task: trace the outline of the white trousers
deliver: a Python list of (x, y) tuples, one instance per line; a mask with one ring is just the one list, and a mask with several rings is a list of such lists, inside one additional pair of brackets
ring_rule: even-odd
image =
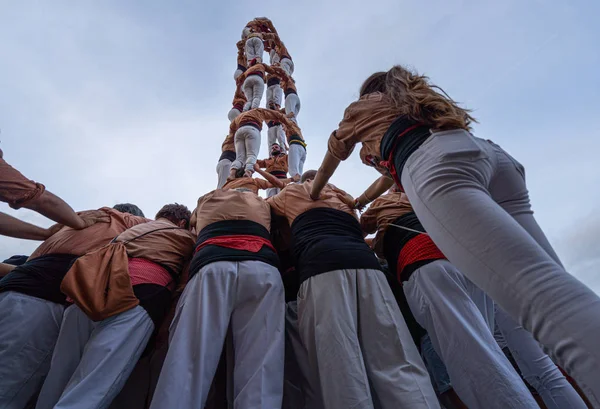
[(284, 58), (280, 60), (280, 64), (282, 68), (289, 76), (293, 75), (294, 69), (294, 64), (292, 60), (288, 58)]
[(218, 178), (218, 182), (217, 189), (219, 189), (223, 187), (227, 181), (232, 163), (229, 159), (223, 159), (218, 162), (216, 170), (217, 172)]
[(57, 339), (64, 309), (63, 305), (13, 291), (0, 293), (0, 409), (23, 409), (29, 400), (38, 393), (49, 370), (52, 353)]
[(541, 396), (548, 409), (586, 409), (587, 405), (553, 362), (530, 333), (517, 323), (504, 311), (498, 307), (496, 311), (496, 321), (517, 364), (524, 378)]
[(261, 63), (264, 51), (264, 46), (263, 42), (260, 38), (256, 37), (252, 37), (247, 39), (245, 45), (245, 50), (247, 61), (249, 62), (254, 59), (259, 58)]
[(180, 409), (196, 409), (204, 406), (219, 360), (230, 322), (235, 352), (233, 405), (234, 409), (279, 409), (282, 405), (284, 361), (284, 290), (279, 271), (274, 267), (259, 261), (234, 262), (220, 261), (205, 265), (188, 283), (179, 301), (170, 331), (170, 345), (152, 402), (151, 409), (175, 408)]
[(276, 49), (271, 49), (271, 51), (269, 53), (270, 61), (270, 65), (277, 64), (275, 63), (280, 63), (280, 57), (275, 50)]
[(241, 114), (241, 112), (236, 108), (232, 108), (228, 113), (228, 118), (230, 121), (231, 122)]
[(321, 399), (320, 392), (313, 390), (308, 379), (310, 375), (310, 369), (307, 350), (302, 343), (298, 325), (298, 310), (297, 301), (291, 301), (286, 304), (285, 323), (285, 365), (283, 409), (319, 409), (323, 408)]
[(291, 177), (298, 175), (302, 176), (304, 163), (306, 159), (306, 150), (303, 146), (293, 143), (289, 145), (288, 168), (288, 172)]
[(471, 136), (466, 130), (435, 132), (417, 151), (409, 157), (401, 176), (401, 182), (412, 205), (423, 226), (439, 248), (453, 264), (547, 348), (551, 357), (573, 377), (595, 405), (600, 407), (600, 353), (600, 297), (565, 270), (535, 219), (530, 204), (523, 167), (496, 144)]
[(256, 75), (249, 75), (244, 81), (242, 86), (242, 90), (247, 100), (246, 104), (244, 106), (244, 111), (249, 111), (247, 110), (258, 108), (260, 104), (264, 91), (265, 85), (264, 81), (260, 76)]
[(285, 108), (286, 114), (292, 113), (295, 115), (290, 119), (297, 123), (297, 117), (299, 113), (301, 106), (300, 100), (297, 94), (291, 93), (286, 96), (285, 101)]
[(418, 323), (426, 329), (435, 350), (445, 364), (453, 388), (464, 403), (471, 409), (527, 409), (536, 407), (536, 403), (525, 385), (495, 341), (492, 334), (493, 321), (489, 321), (490, 317), (484, 317), (481, 310), (487, 313), (494, 310), (493, 300), (460, 273), (452, 264), (445, 260), (436, 260), (416, 270), (403, 287), (410, 309)]
[(75, 304), (66, 309), (52, 360), (50, 371), (38, 399), (36, 409), (103, 409), (108, 408), (125, 383), (145, 348), (154, 328), (154, 324), (145, 310), (140, 306), (98, 322), (94, 322)]
[(282, 103), (282, 95), (283, 93), (280, 84), (276, 84), (267, 87), (266, 96), (267, 108), (272, 109), (270, 105), (274, 103), (277, 107), (281, 107)]
[(234, 77), (234, 80), (238, 80), (237, 79), (241, 74), (242, 76), (243, 71), (238, 68), (234, 71), (233, 79)]
[(283, 152), (288, 151), (285, 149), (286, 143), (286, 136), (282, 126), (280, 125), (269, 127), (267, 132), (268, 134), (268, 143), (269, 149), (273, 144), (277, 143), (281, 147)]
[(300, 335), (307, 352), (310, 371), (309, 381), (314, 391), (320, 391), (325, 409), (353, 408), (359, 409), (372, 408), (390, 409), (405, 408), (417, 409), (424, 408), (439, 408), (439, 404), (423, 362), (412, 339), (395, 299), (383, 273), (378, 270), (336, 270), (313, 276), (302, 283), (298, 295), (298, 323)]
[(254, 171), (253, 167), (257, 160), (257, 157), (260, 150), (261, 136), (259, 130), (252, 126), (246, 125), (239, 128), (236, 132), (234, 137), (234, 141), (236, 152), (236, 160), (231, 164), (231, 168), (236, 169), (240, 169), (245, 166), (246, 170)]

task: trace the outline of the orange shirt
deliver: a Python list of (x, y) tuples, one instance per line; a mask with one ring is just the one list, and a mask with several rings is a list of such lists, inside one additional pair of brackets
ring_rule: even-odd
[(272, 156), (268, 158), (263, 160), (259, 160), (256, 162), (260, 168), (264, 168), (266, 172), (283, 172), (287, 174), (288, 170), (288, 154), (281, 154), (277, 156)]
[(361, 227), (366, 234), (377, 233), (373, 241), (373, 249), (380, 258), (385, 258), (383, 252), (383, 241), (384, 235), (390, 224), (403, 215), (413, 211), (406, 195), (400, 192), (396, 192), (383, 195), (371, 203), (367, 210), (361, 215), (360, 220)]
[(228, 151), (232, 151), (235, 152), (234, 135), (235, 134), (230, 132), (226, 137), (222, 145), (222, 152)]
[[(196, 232), (199, 232), (207, 226), (213, 223), (226, 220), (247, 220), (255, 222), (263, 226), (270, 231), (271, 217), (269, 205), (259, 196), (251, 192), (242, 192), (231, 189), (217, 189), (199, 198), (196, 208), (193, 213), (192, 220)], [(252, 179), (250, 178), (239, 178), (242, 179)]]
[(258, 194), (258, 189), (263, 189), (263, 190), (274, 187), (271, 183), (266, 180), (257, 178), (249, 177), (242, 177), (240, 178), (236, 178), (228, 181), (222, 188), (224, 190), (243, 188), (251, 190), (254, 194)]
[(107, 244), (117, 236), (129, 228), (139, 224), (151, 221), (145, 218), (131, 215), (127, 213), (122, 213), (113, 209), (104, 207), (99, 209), (107, 213), (110, 217), (110, 223), (97, 223), (91, 226), (81, 230), (77, 230), (67, 227), (65, 227), (42, 243), (33, 253), (29, 259), (33, 259), (48, 254), (70, 254), (80, 256), (88, 252), (101, 247)]
[(19, 209), (29, 202), (38, 198), (45, 190), (44, 185), (28, 179), (7, 163), (0, 156), (0, 200), (9, 204), (9, 206), (15, 209)]
[[(192, 257), (195, 246), (196, 236), (186, 229), (180, 228), (166, 219), (161, 219), (133, 226), (118, 236), (117, 241), (126, 242), (139, 236), (140, 237), (125, 244), (128, 256), (132, 258), (142, 258), (151, 261), (164, 267), (176, 274), (181, 273)], [(153, 232), (148, 234), (142, 235), (149, 232)]]
[(349, 157), (357, 143), (362, 142), (360, 154), (362, 161), (369, 166), (373, 166), (365, 158), (370, 155), (374, 157), (378, 164), (380, 160), (380, 146), (383, 136), (394, 120), (398, 118), (399, 114), (392, 106), (391, 100), (382, 93), (377, 92), (366, 95), (349, 105), (345, 111), (343, 119), (340, 123), (338, 129), (331, 134), (328, 143), (328, 150), (330, 154), (342, 161)]
[(290, 226), (297, 217), (309, 210), (316, 208), (329, 208), (342, 211), (351, 215), (357, 219), (356, 212), (352, 209), (337, 196), (337, 192), (346, 193), (330, 184), (327, 184), (323, 189), (321, 195), (328, 198), (324, 200), (313, 200), (310, 196), (310, 192), (312, 188), (312, 180), (301, 184), (289, 184), (276, 195), (268, 198), (267, 202), (271, 207), (275, 214), (286, 217)]
[(230, 134), (234, 134), (238, 129), (246, 123), (252, 122), (257, 124), (261, 130), (264, 119), (264, 114), (260, 108), (252, 109), (248, 111), (243, 112), (239, 115), (231, 122), (230, 127)]

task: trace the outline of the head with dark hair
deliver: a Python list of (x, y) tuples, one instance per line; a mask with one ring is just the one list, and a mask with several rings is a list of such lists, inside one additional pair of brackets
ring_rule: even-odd
[(236, 170), (235, 177), (238, 178), (244, 177), (245, 171), (245, 170), (242, 166), (242, 168)]
[(132, 215), (141, 217), (145, 217), (145, 216), (141, 209), (137, 206), (133, 204), (129, 203), (120, 203), (122, 204), (117, 204), (112, 208), (120, 212), (124, 213), (128, 213)]
[(162, 207), (156, 215), (154, 219), (164, 218), (170, 221), (176, 225), (183, 228), (188, 229), (190, 221), (191, 215), (191, 211), (185, 206), (180, 204), (174, 203), (176, 204), (168, 204)]
[(274, 143), (273, 145), (272, 143), (270, 150), (270, 154), (273, 158), (273, 156), (280, 156), (278, 155), (282, 154), (282, 149), (280, 145), (276, 143)]
[(303, 173), (301, 179), (301, 183), (303, 183), (307, 181), (314, 180), (315, 176), (316, 176), (317, 172), (316, 170), (308, 170)]

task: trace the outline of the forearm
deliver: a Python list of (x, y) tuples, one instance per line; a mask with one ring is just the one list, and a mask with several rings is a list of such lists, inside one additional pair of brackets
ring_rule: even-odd
[(281, 180), (267, 172), (259, 168), (256, 168), (256, 171), (275, 187), (282, 189), (286, 186), (285, 185)]
[(75, 229), (81, 229), (85, 227), (85, 223), (74, 211), (67, 203), (57, 196), (46, 190), (39, 198), (24, 206), (39, 213), (59, 223)]
[(4, 213), (0, 213), (0, 234), (16, 238), (34, 240), (46, 240), (50, 234), (48, 230), (23, 221), (22, 221)]
[(363, 206), (368, 204), (373, 201), (386, 192), (393, 186), (394, 182), (393, 180), (385, 176), (381, 176), (366, 189), (357, 199), (359, 204)]
[(4, 277), (6, 275), (12, 271), (16, 266), (10, 264), (0, 263), (0, 278)]
[(328, 152), (327, 152), (319, 169), (313, 183), (311, 192), (311, 196), (313, 199), (318, 198), (322, 190), (336, 170), (339, 165), (341, 161), (333, 156)]

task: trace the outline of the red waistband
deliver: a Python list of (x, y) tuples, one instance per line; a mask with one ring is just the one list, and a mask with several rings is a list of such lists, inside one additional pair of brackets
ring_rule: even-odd
[(223, 236), (219, 236), (208, 239), (196, 247), (195, 252), (197, 252), (204, 247), (208, 245), (214, 245), (226, 248), (249, 251), (249, 252), (256, 253), (260, 251), (265, 246), (275, 251), (275, 249), (270, 241), (262, 237), (251, 235), (227, 235)]
[(444, 255), (434, 243), (428, 235), (424, 234), (418, 234), (418, 235), (409, 240), (403, 247), (398, 257), (397, 266), (397, 276), (400, 278), (405, 267), (416, 262), (426, 260), (446, 259)]
[(262, 131), (262, 123), (254, 122), (256, 121), (246, 120), (248, 121), (243, 121), (239, 124), (239, 128), (238, 129), (242, 127), (243, 126), (250, 126), (255, 128), (259, 130), (260, 131)]
[(233, 108), (236, 109), (241, 112), (243, 111), (243, 106), (245, 105), (241, 103), (237, 103), (233, 105)]
[(404, 130), (400, 135), (399, 134), (396, 138), (393, 145), (387, 160), (379, 162), (381, 166), (387, 169), (398, 187), (400, 191), (404, 193), (404, 190), (401, 184), (400, 177), (397, 173), (394, 163), (393, 158), (394, 153), (399, 140), (406, 134), (411, 131), (422, 125), (423, 124), (416, 124)]

